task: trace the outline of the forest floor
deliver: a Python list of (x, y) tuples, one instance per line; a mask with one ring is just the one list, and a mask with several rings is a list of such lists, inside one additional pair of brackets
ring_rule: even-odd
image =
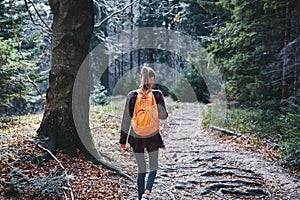
[[(285, 199), (295, 200), (300, 198), (300, 174), (292, 171), (281, 166), (267, 157), (273, 157), (276, 152), (263, 145), (256, 146), (254, 141), (259, 140), (252, 135), (229, 136), (203, 128), (201, 124), (202, 119), (201, 110), (203, 105), (197, 104), (167, 102), (172, 110), (168, 119), (163, 121), (161, 133), (167, 149), (160, 150), (159, 168), (152, 194), (152, 200), (185, 199), (189, 200), (196, 199)], [(136, 168), (134, 158), (131, 151), (120, 151), (118, 146), (120, 117), (123, 105), (121, 102), (119, 108), (113, 108), (111, 113), (107, 110), (95, 112), (96, 118), (91, 121), (91, 129), (96, 145), (101, 153), (107, 157), (107, 162), (112, 163), (134, 179), (129, 180), (120, 176), (114, 172), (85, 160), (81, 154), (76, 158), (71, 158), (59, 152), (55, 155), (57, 160), (53, 159), (45, 163), (40, 163), (36, 158), (46, 151), (35, 144), (33, 140), (41, 119), (41, 114), (33, 116), (26, 116), (13, 121), (7, 120), (2, 120), (0, 128), (0, 199), (55, 199), (59, 196), (64, 199), (88, 199), (133, 199), (137, 199), (136, 184), (134, 180), (136, 176)]]

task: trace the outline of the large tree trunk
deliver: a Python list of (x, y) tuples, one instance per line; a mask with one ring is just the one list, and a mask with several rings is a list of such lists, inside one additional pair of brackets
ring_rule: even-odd
[[(72, 92), (75, 79), (78, 71), (89, 50), (90, 40), (94, 26), (93, 0), (49, 0), (53, 16), (52, 49), (51, 68), (49, 76), (49, 85), (46, 96), (47, 102), (42, 122), (38, 131), (39, 137), (48, 137), (48, 149), (54, 153), (59, 149), (71, 156), (77, 156), (77, 149), (83, 151), (86, 155), (90, 155), (80, 140), (74, 122), (72, 112)], [(88, 105), (89, 91), (85, 94), (86, 98), (83, 106), (85, 114), (83, 114), (85, 123), (88, 127)], [(86, 84), (89, 85), (89, 78)], [(87, 134), (91, 135), (88, 129)], [(90, 141), (92, 146), (92, 139)]]

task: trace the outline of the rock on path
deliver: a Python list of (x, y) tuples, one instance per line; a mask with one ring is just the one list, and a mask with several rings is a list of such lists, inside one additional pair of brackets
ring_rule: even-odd
[[(218, 143), (214, 140), (210, 133), (201, 128), (200, 104), (181, 104), (180, 108), (176, 109), (169, 118), (163, 129), (162, 133), (166, 147), (166, 149), (160, 151), (159, 169), (152, 194), (152, 199), (156, 200), (165, 199), (187, 200), (196, 199), (288, 199), (293, 200), (300, 199), (300, 178), (287, 173), (285, 169), (271, 161), (265, 159), (257, 155), (248, 152), (242, 151), (237, 152), (229, 147)], [(136, 194), (132, 194), (128, 199), (134, 199)]]

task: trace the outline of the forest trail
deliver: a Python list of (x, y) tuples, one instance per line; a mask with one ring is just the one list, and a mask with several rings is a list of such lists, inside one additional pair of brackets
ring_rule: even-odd
[[(158, 200), (163, 199), (189, 200), (194, 199), (287, 199), (294, 200), (300, 198), (300, 178), (295, 175), (287, 173), (287, 170), (272, 161), (263, 158), (259, 155), (244, 151), (237, 151), (230, 147), (217, 142), (209, 131), (205, 130), (201, 127), (201, 119), (200, 110), (195, 109), (195, 104), (181, 103), (178, 109), (173, 112), (168, 119), (163, 128), (162, 134), (167, 149), (160, 151), (159, 165), (159, 169), (153, 190), (152, 199)], [(135, 193), (130, 195), (125, 199), (135, 199)]]

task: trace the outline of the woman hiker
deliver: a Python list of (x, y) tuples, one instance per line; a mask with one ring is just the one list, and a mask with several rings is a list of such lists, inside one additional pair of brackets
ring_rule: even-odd
[[(137, 182), (139, 200), (149, 200), (151, 191), (154, 183), (158, 167), (158, 148), (164, 148), (163, 141), (159, 132), (159, 119), (166, 119), (168, 116), (163, 95), (161, 91), (152, 89), (155, 77), (155, 73), (152, 68), (144, 66), (141, 70), (140, 79), (140, 87), (136, 90), (129, 92), (127, 96), (127, 99), (123, 115), (121, 127), (120, 147), (123, 151), (126, 147), (126, 143), (127, 139), (132, 148), (136, 159), (138, 169)], [(149, 172), (146, 186), (145, 187), (146, 163), (144, 151), (146, 149), (149, 156)]]

